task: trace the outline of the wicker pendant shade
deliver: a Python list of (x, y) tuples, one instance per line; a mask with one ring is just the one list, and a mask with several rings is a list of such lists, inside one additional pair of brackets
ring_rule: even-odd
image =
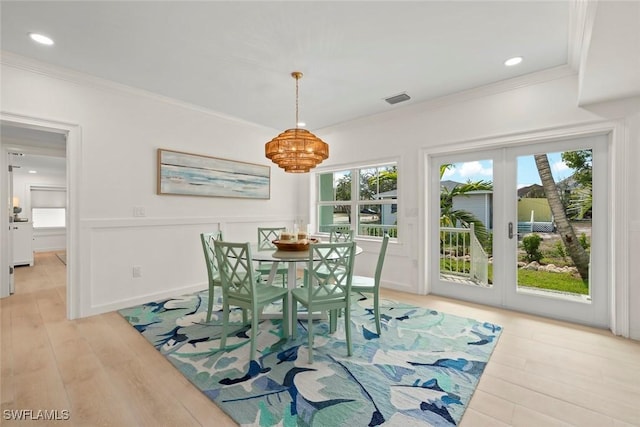
[(294, 72), (290, 75), (296, 79), (296, 128), (286, 130), (265, 144), (265, 155), (286, 172), (295, 173), (306, 173), (329, 157), (329, 147), (326, 143), (307, 130), (298, 128), (298, 81), (302, 76), (302, 72)]

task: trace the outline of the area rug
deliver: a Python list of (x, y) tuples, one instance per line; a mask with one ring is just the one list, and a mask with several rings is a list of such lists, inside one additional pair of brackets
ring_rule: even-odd
[(257, 341), (257, 360), (248, 361), (249, 350), (248, 327), (241, 324), (241, 310), (232, 311), (232, 320), (238, 323), (227, 339), (227, 349), (219, 351), (221, 328), (220, 297), (216, 295), (212, 322), (205, 324), (208, 292), (204, 291), (178, 298), (168, 299), (121, 310), (120, 314), (177, 368), (188, 379), (241, 426), (451, 426), (459, 423), (502, 330), (498, 325), (387, 300), (382, 301), (382, 329), (380, 337), (376, 333), (370, 301), (364, 297), (352, 306), (352, 332), (353, 356), (348, 358), (343, 328), (344, 320), (339, 319), (337, 332), (329, 335), (327, 322), (315, 320), (314, 364), (307, 364), (306, 320), (299, 320), (297, 339), (280, 339), (281, 319), (262, 320)]

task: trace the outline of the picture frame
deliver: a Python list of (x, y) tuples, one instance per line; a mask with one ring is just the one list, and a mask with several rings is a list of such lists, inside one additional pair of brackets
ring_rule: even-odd
[(165, 149), (157, 149), (157, 195), (172, 195), (260, 199), (270, 199), (270, 177), (271, 167), (263, 165)]

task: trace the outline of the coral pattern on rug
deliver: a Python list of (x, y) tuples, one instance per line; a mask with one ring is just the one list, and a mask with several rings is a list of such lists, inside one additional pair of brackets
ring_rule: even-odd
[(297, 339), (280, 339), (281, 320), (273, 319), (261, 321), (257, 345), (258, 360), (248, 361), (249, 348), (248, 327), (241, 324), (241, 310), (233, 310), (231, 314), (236, 326), (227, 339), (227, 349), (219, 350), (221, 311), (220, 297), (216, 296), (212, 321), (205, 324), (208, 291), (197, 293), (120, 310), (120, 314), (169, 360), (187, 378), (241, 426), (450, 426), (459, 424), (502, 329), (497, 325), (387, 300), (381, 301), (383, 327), (381, 337), (376, 334), (370, 301), (364, 298), (352, 304), (353, 357), (347, 357), (342, 318), (338, 320), (338, 330), (330, 336), (327, 322), (315, 320), (314, 364), (307, 364), (307, 320), (299, 320)]

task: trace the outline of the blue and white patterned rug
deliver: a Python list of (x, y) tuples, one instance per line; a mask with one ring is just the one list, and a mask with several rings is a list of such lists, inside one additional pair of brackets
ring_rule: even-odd
[(219, 351), (220, 323), (220, 297), (216, 296), (212, 323), (205, 324), (208, 291), (120, 310), (120, 314), (197, 387), (241, 426), (451, 426), (459, 423), (502, 330), (498, 325), (382, 299), (382, 335), (377, 336), (369, 301), (363, 298), (352, 306), (353, 357), (347, 357), (342, 318), (338, 322), (337, 332), (329, 336), (327, 322), (315, 321), (314, 364), (307, 364), (306, 331), (307, 321), (299, 321), (297, 340), (279, 338), (281, 319), (261, 321), (257, 347), (258, 359), (249, 363), (248, 327), (241, 327), (241, 311), (232, 311), (232, 320), (238, 322), (237, 329), (228, 337), (225, 351)]

